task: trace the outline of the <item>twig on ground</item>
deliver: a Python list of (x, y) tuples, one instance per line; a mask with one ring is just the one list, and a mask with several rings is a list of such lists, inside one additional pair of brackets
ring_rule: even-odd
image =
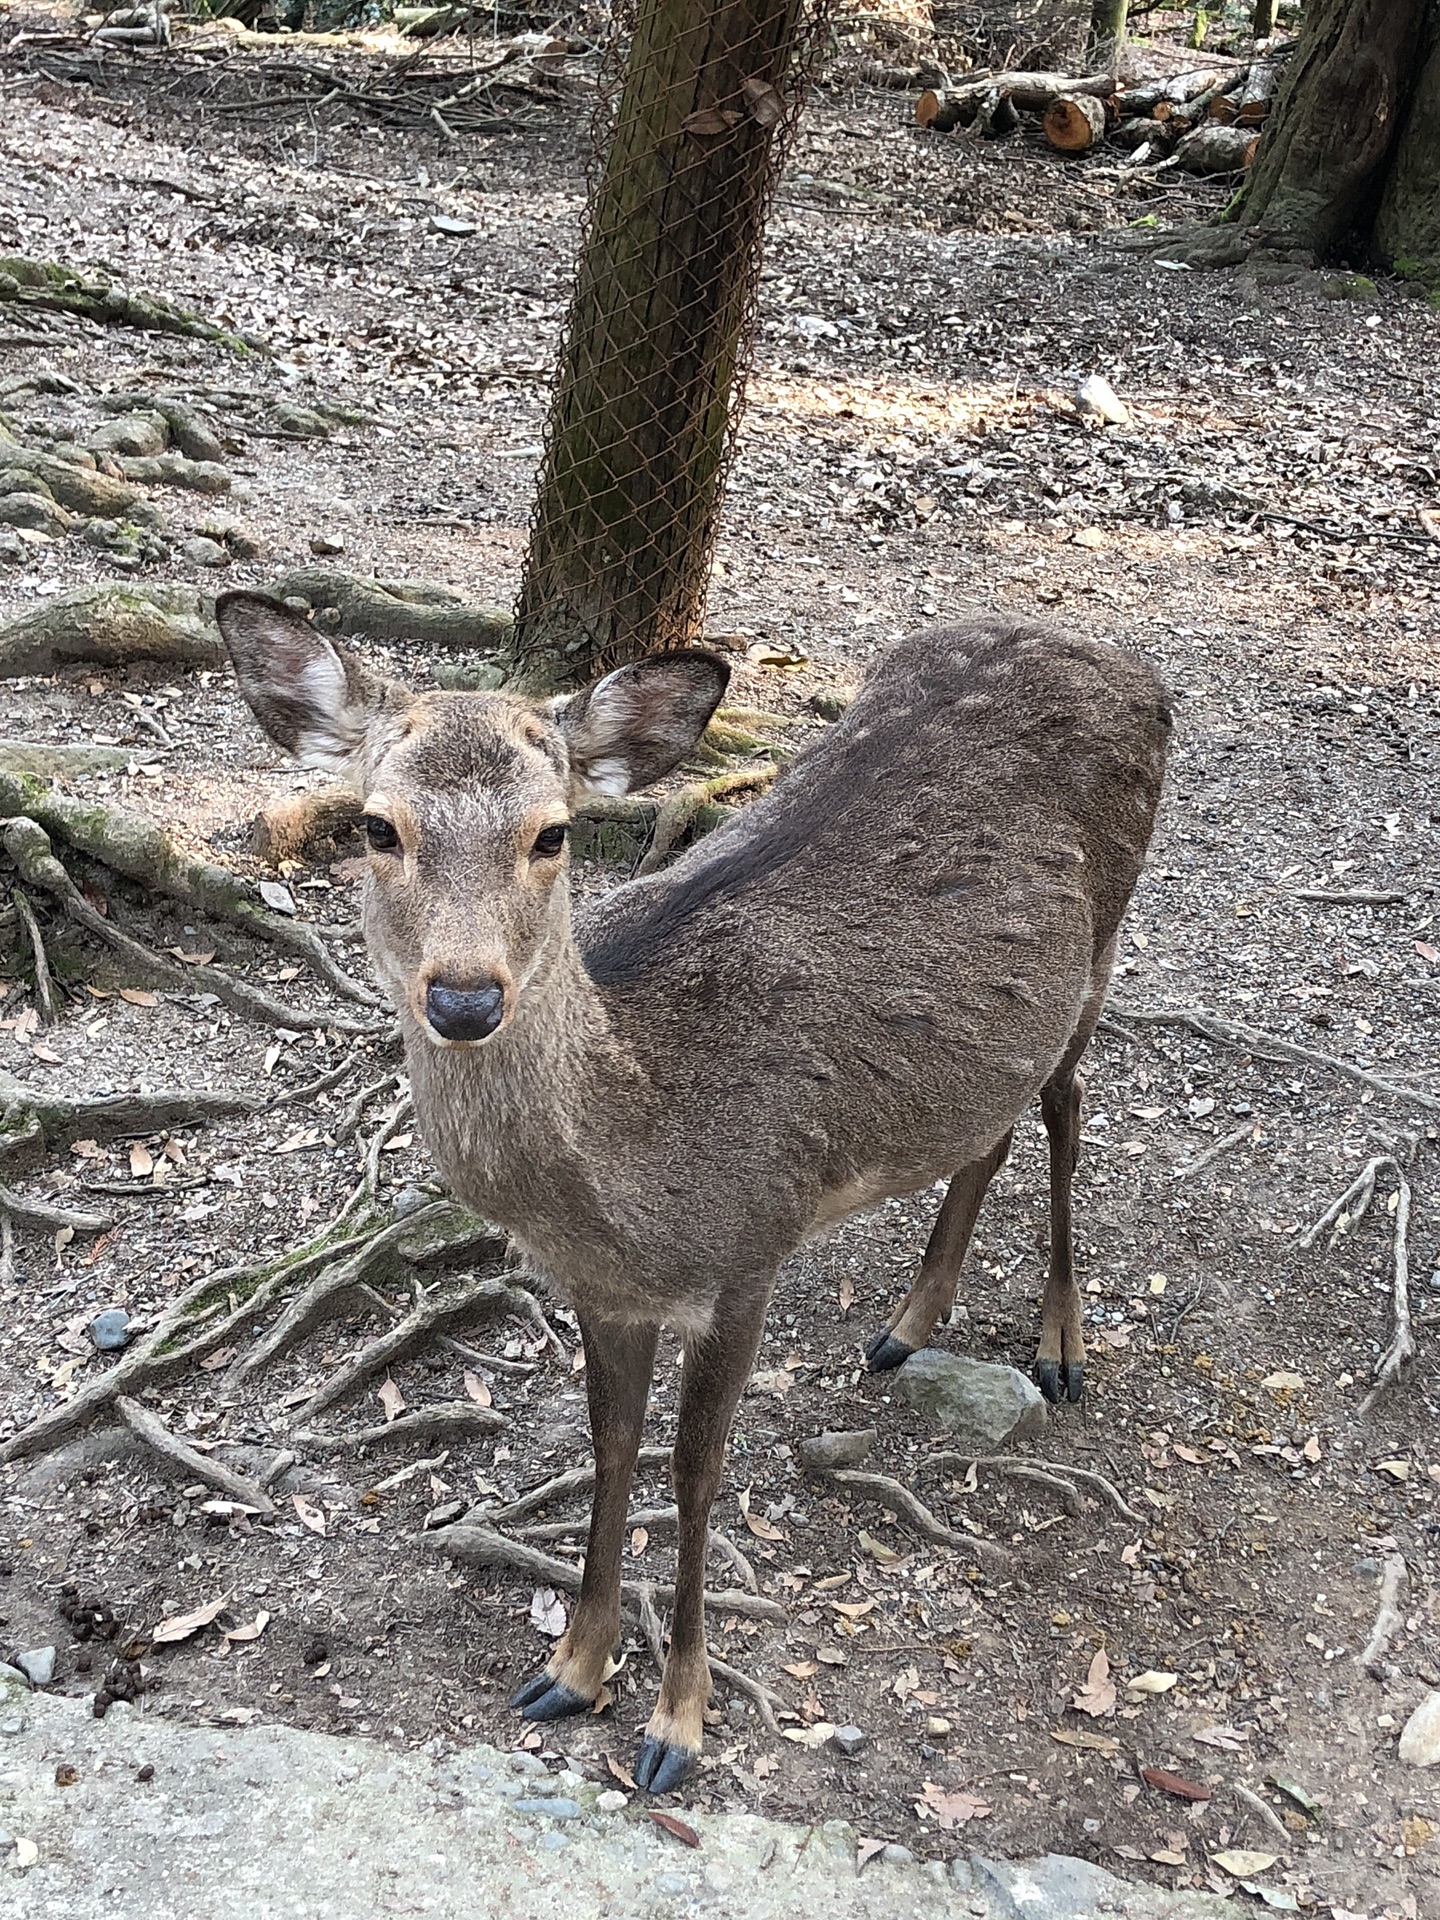
[(11, 1215), (0, 1202), (0, 1288), (8, 1288), (15, 1283), (17, 1271), (14, 1260), (14, 1229)]
[(1389, 1165), (1395, 1164), (1392, 1154), (1387, 1153), (1373, 1157), (1351, 1184), (1297, 1240), (1297, 1247), (1302, 1250), (1310, 1250), (1325, 1230), (1344, 1216), (1344, 1227), (1337, 1227), (1337, 1233), (1348, 1231), (1362, 1221), (1373, 1198), (1379, 1172)]
[(953, 1530), (938, 1518), (911, 1490), (889, 1475), (859, 1470), (838, 1468), (825, 1470), (810, 1470), (813, 1478), (826, 1480), (877, 1501), (894, 1511), (902, 1523), (931, 1542), (958, 1554), (967, 1555), (994, 1571), (1011, 1565), (1011, 1556), (1006, 1549), (991, 1541)]
[(1398, 1605), (1399, 1595), (1407, 1577), (1407, 1567), (1404, 1558), (1398, 1554), (1386, 1555), (1383, 1566), (1377, 1615), (1366, 1645), (1359, 1657), (1362, 1667), (1377, 1681), (1385, 1681), (1390, 1675), (1384, 1659), (1395, 1635), (1404, 1622)]
[(12, 897), (30, 948), (35, 977), (36, 998), (41, 1018), (46, 1025), (54, 1025), (58, 1018), (58, 1009), (46, 951), (36, 916), (26, 893), (20, 887), (13, 887)]
[(1048, 1460), (1040, 1462), (1018, 1461), (1008, 1456), (969, 1456), (954, 1452), (936, 1452), (927, 1456), (921, 1464), (928, 1467), (935, 1466), (951, 1471), (972, 1466), (1029, 1477), (1037, 1470), (1078, 1482), (1083, 1487), (1092, 1487), (1105, 1498), (1122, 1517), (1133, 1523), (1144, 1524), (1144, 1517), (1129, 1505), (1113, 1482), (1094, 1470)]
[(1431, 1113), (1440, 1113), (1440, 1097), (1390, 1081), (1341, 1059), (1272, 1034), (1194, 1008), (1148, 1009), (1113, 1004), (1100, 1023), (1107, 1032), (1129, 1039), (1122, 1023), (1179, 1027), (1215, 1044), (1322, 1068), (1363, 1087)]
[(1411, 1208), (1411, 1188), (1403, 1164), (1397, 1159), (1394, 1164), (1398, 1182), (1398, 1195), (1393, 1232), (1393, 1270), (1392, 1293), (1394, 1325), (1391, 1341), (1376, 1366), (1373, 1387), (1362, 1403), (1360, 1411), (1365, 1414), (1399, 1377), (1416, 1353), (1409, 1297), (1408, 1231)]
[(340, 1217), (344, 1217), (356, 1206), (373, 1203), (378, 1190), (380, 1157), (387, 1143), (413, 1111), (411, 1097), (407, 1089), (385, 1113), (366, 1147), (362, 1179), (342, 1207)]
[(511, 1375), (528, 1376), (538, 1371), (538, 1363), (508, 1359), (502, 1356), (490, 1355), (446, 1335), (437, 1341), (438, 1345), (453, 1354), (468, 1366)]
[(343, 1116), (332, 1132), (337, 1144), (345, 1144), (358, 1133), (366, 1108), (376, 1099), (399, 1085), (399, 1076), (393, 1072), (359, 1090), (347, 1104)]
[(654, 1603), (654, 1587), (648, 1580), (635, 1584), (635, 1603), (639, 1627), (656, 1667), (663, 1672), (665, 1657), (663, 1627)]
[[(577, 1566), (524, 1544), (490, 1526), (460, 1522), (422, 1536), (425, 1542), (462, 1563), (517, 1572), (534, 1581), (573, 1592), (579, 1590), (582, 1574)], [(703, 1599), (707, 1610), (731, 1612), (750, 1619), (784, 1625), (788, 1618), (780, 1604), (760, 1596), (738, 1591), (706, 1592)], [(666, 1604), (673, 1603), (674, 1589), (668, 1585), (654, 1586), (654, 1598)], [(634, 1603), (640, 1583), (622, 1582), (622, 1595)]]
[(1293, 1837), (1276, 1814), (1256, 1792), (1239, 1782), (1231, 1782), (1231, 1790), (1240, 1801), (1260, 1818), (1265, 1825), (1286, 1843), (1287, 1849), (1293, 1845)]
[(262, 1517), (274, 1517), (274, 1505), (259, 1484), (232, 1470), (210, 1456), (200, 1452), (169, 1431), (157, 1416), (131, 1397), (120, 1395), (115, 1398), (115, 1408), (127, 1426), (160, 1456), (179, 1470), (186, 1479), (202, 1481), (214, 1487), (227, 1497), (251, 1508)]
[[(596, 1471), (592, 1464), (567, 1470), (499, 1507), (492, 1509), (486, 1518), (492, 1525), (503, 1526), (524, 1518), (569, 1495), (592, 1490)], [(670, 1463), (673, 1450), (668, 1446), (640, 1447), (637, 1456), (637, 1466), (652, 1466)]]
[(1188, 1178), (1207, 1168), (1226, 1153), (1253, 1135), (1256, 1129), (1254, 1120), (1246, 1122), (1210, 1145), (1191, 1160), (1173, 1170), (1173, 1177), (1178, 1180)]
[(568, 1365), (570, 1361), (569, 1350), (551, 1325), (538, 1298), (527, 1290), (526, 1297), (528, 1304), (525, 1309), (527, 1315), (563, 1364)]
[(360, 1450), (399, 1445), (415, 1440), (443, 1439), (451, 1443), (500, 1430), (509, 1423), (499, 1411), (470, 1402), (440, 1402), (403, 1413), (390, 1423), (366, 1428), (357, 1433), (304, 1436), (306, 1444)]
[(1410, 896), (1400, 891), (1332, 890), (1316, 888), (1294, 889), (1291, 897), (1298, 900), (1328, 904), (1345, 905), (1371, 905), (1376, 906), (1404, 903)]

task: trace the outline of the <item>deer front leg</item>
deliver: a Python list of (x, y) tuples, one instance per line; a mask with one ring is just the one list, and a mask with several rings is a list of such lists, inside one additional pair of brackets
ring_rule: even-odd
[(650, 1386), (659, 1327), (581, 1319), (595, 1466), (595, 1485), (581, 1592), (568, 1629), (545, 1668), (514, 1695), (510, 1704), (531, 1721), (549, 1721), (590, 1710), (601, 1690), (607, 1662), (619, 1642), (621, 1557), (632, 1480)]
[(679, 1514), (677, 1574), (670, 1644), (657, 1705), (649, 1720), (633, 1771), (637, 1785), (657, 1795), (675, 1790), (696, 1766), (702, 1741), (704, 1709), (712, 1687), (706, 1647), (703, 1598), (710, 1512), (722, 1475), (726, 1443), (736, 1405), (753, 1368), (770, 1288), (769, 1280), (741, 1299), (721, 1297), (711, 1328), (702, 1336), (687, 1340), (672, 1470)]

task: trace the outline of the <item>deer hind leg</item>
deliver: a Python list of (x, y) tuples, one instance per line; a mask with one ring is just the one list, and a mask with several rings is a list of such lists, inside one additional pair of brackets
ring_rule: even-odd
[(633, 1770), (638, 1786), (657, 1795), (679, 1787), (697, 1763), (703, 1735), (703, 1712), (712, 1691), (704, 1624), (704, 1573), (709, 1544), (709, 1513), (721, 1481), (728, 1432), (739, 1397), (752, 1371), (770, 1288), (768, 1284), (720, 1300), (712, 1326), (704, 1335), (687, 1340), (672, 1469), (679, 1519), (677, 1574), (670, 1643), (657, 1704), (647, 1724)]
[(509, 1703), (531, 1721), (548, 1721), (591, 1710), (604, 1682), (606, 1666), (618, 1642), (620, 1629), (621, 1559), (631, 1485), (651, 1381), (658, 1326), (601, 1322), (581, 1318), (595, 1463), (595, 1487), (581, 1592), (568, 1629), (545, 1668), (522, 1686)]
[(1043, 1395), (1052, 1403), (1081, 1401), (1084, 1391), (1085, 1351), (1082, 1327), (1082, 1303), (1074, 1271), (1072, 1208), (1073, 1177), (1078, 1163), (1084, 1086), (1077, 1069), (1100, 1017), (1114, 957), (1113, 940), (1102, 953), (1079, 1023), (1054, 1074), (1041, 1090), (1041, 1107), (1050, 1149), (1050, 1259), (1042, 1302), (1042, 1326), (1035, 1373)]
[(960, 1271), (988, 1185), (1008, 1157), (1012, 1135), (1008, 1130), (987, 1154), (959, 1169), (953, 1176), (930, 1237), (915, 1282), (896, 1307), (888, 1326), (869, 1341), (866, 1348), (867, 1367), (872, 1373), (891, 1370), (901, 1365), (910, 1355), (926, 1345), (938, 1322), (953, 1306)]

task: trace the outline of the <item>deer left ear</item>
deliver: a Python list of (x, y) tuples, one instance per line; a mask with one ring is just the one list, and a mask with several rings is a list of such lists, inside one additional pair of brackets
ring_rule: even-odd
[(729, 680), (729, 665), (713, 654), (697, 649), (658, 655), (618, 669), (551, 711), (567, 742), (570, 757), (572, 800), (591, 795), (618, 797), (647, 786), (667, 774), (695, 748), (724, 694)]

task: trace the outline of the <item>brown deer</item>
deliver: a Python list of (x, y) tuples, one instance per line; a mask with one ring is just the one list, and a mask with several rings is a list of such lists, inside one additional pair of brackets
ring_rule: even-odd
[(1146, 663), (1118, 648), (991, 616), (911, 635), (881, 658), (851, 709), (758, 801), (658, 874), (617, 887), (572, 920), (565, 846), (571, 811), (589, 794), (619, 795), (660, 778), (693, 749), (725, 690), (727, 667), (704, 651), (665, 654), (618, 670), (572, 698), (539, 702), (509, 694), (417, 694), (376, 677), (280, 602), (232, 592), (216, 608), (244, 695), (266, 733), (303, 763), (345, 773), (363, 798), (370, 859), (363, 918), (375, 968), (400, 1013), (417, 1113), (442, 1173), (460, 1199), (509, 1231), (532, 1265), (574, 1305), (583, 1333), (596, 1473), (583, 1587), (567, 1635), (513, 1702), (532, 1721), (585, 1711), (596, 1699), (620, 1631), (620, 1563), (628, 1501), (660, 1327), (676, 1328), (685, 1348), (673, 1474), (680, 1520), (671, 1650), (634, 1773), (652, 1793), (672, 1790), (696, 1762), (710, 1685), (702, 1606), (709, 1519), (733, 1414), (754, 1362), (778, 1264), (810, 1235), (856, 1210), (952, 1176), (913, 1289), (867, 1350), (871, 1369), (893, 1368), (924, 1344), (949, 1306), (979, 1207), (1019, 1116), (1038, 1093), (1051, 1151), (1051, 1241), (1037, 1373), (1050, 1400), (1081, 1396), (1084, 1352), (1070, 1229), (1082, 1089), (1076, 1070), (1101, 1010), (1119, 927), (1153, 828), (1170, 725), (1165, 697)]

